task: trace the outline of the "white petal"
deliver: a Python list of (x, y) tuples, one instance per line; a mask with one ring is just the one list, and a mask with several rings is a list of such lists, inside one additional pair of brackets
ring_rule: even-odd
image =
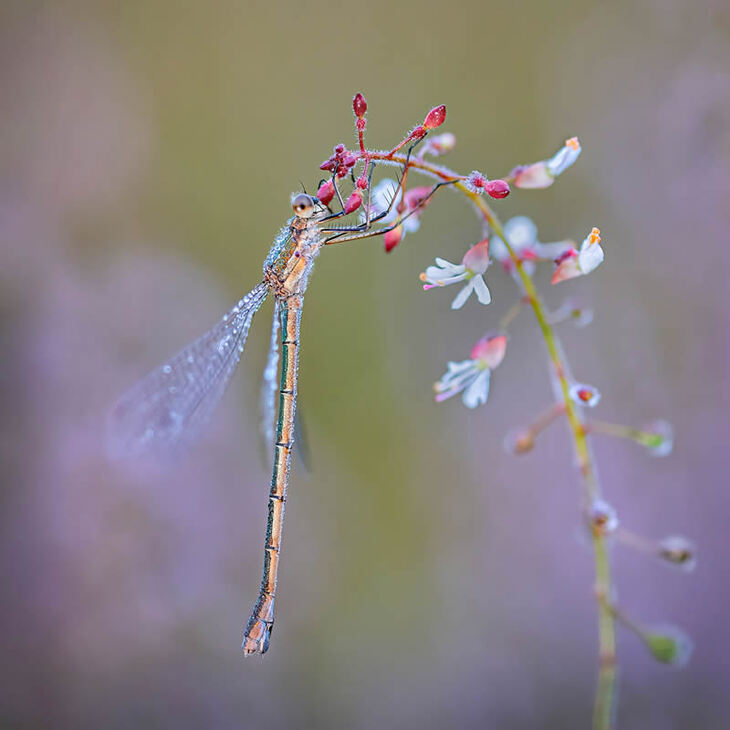
[(472, 359), (468, 359), (460, 362), (449, 361), (447, 364), (447, 368), (449, 375), (457, 374), (466, 370), (473, 367), (474, 363)]
[(461, 308), (467, 300), (474, 286), (474, 279), (471, 279), (466, 285), (457, 295), (454, 299), (451, 305), (452, 310), (456, 310)]
[(582, 247), (578, 257), (579, 268), (583, 274), (589, 273), (599, 266), (604, 259), (604, 251), (599, 243), (593, 243)]
[(440, 257), (435, 258), (436, 265), (446, 270), (453, 268), (460, 268), (463, 266), (460, 264), (454, 264)]
[(405, 232), (411, 233), (415, 232), (419, 229), (420, 225), (420, 220), (418, 215), (411, 215), (410, 217), (404, 220), (402, 224)]
[(395, 193), (397, 193), (397, 199), (392, 210), (395, 210), (395, 206), (400, 199), (401, 195), (398, 183), (394, 180), (385, 178), (376, 185), (371, 194), (371, 205), (377, 213), (383, 213), (387, 208)]
[(484, 305), (488, 305), (491, 301), (491, 294), (482, 276), (481, 275), (477, 275), (472, 279), (474, 291), (479, 302)]
[(546, 243), (540, 243), (536, 244), (535, 249), (538, 256), (543, 259), (550, 260), (558, 259), (564, 253), (572, 248), (575, 248), (575, 242), (571, 240), (567, 240), (563, 241)]
[(516, 252), (528, 247), (537, 241), (537, 227), (531, 219), (525, 216), (517, 216), (512, 218), (505, 224), (504, 229), (505, 236)]
[(488, 397), (490, 380), (490, 369), (483, 370), (465, 390), (462, 399), (465, 406), (472, 409), (483, 403), (486, 403)]
[(490, 242), (490, 255), (497, 260), (501, 262), (509, 259), (510, 257), (506, 246), (499, 238), (493, 237)]

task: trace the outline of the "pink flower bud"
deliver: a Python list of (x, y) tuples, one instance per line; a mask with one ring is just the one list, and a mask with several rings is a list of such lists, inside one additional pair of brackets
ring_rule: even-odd
[(499, 179), (488, 181), (485, 186), (485, 190), (490, 197), (497, 199), (502, 199), (509, 195), (510, 191), (509, 185), (506, 181)]
[(354, 166), (359, 159), (357, 154), (349, 151), (344, 154), (343, 161), (344, 167), (350, 168)]
[(367, 189), (368, 185), (368, 178), (364, 173), (358, 177), (356, 181), (356, 185), (358, 189), (363, 190)]
[(412, 130), (408, 137), (408, 140), (418, 140), (423, 138), (426, 134), (428, 130), (423, 125), (419, 125)]
[(402, 225), (398, 225), (397, 227), (385, 233), (383, 238), (385, 251), (388, 253), (394, 249), (399, 244), (402, 239), (403, 233), (403, 229)]
[(445, 105), (439, 105), (441, 106), (434, 107), (427, 115), (423, 123), (423, 127), (427, 130), (431, 130), (440, 126), (444, 123), (446, 115), (446, 109)]
[(344, 144), (340, 143), (334, 147), (334, 153), (337, 155), (341, 155), (345, 150), (346, 149)]
[(480, 362), (490, 369), (496, 368), (502, 361), (505, 355), (507, 342), (507, 335), (493, 334), (488, 334), (474, 345), (471, 352), (471, 359)]
[(535, 447), (535, 435), (530, 428), (521, 428), (510, 431), (504, 439), (504, 447), (507, 453), (514, 455), (521, 455), (529, 452)]
[(355, 211), (361, 206), (362, 202), (362, 196), (360, 190), (355, 190), (348, 198), (345, 203), (344, 210), (345, 214), (349, 214)]
[(486, 187), (488, 180), (485, 175), (476, 170), (469, 174), (466, 181), (467, 186), (474, 192), (478, 192)]
[(353, 110), (356, 117), (361, 118), (364, 116), (367, 110), (367, 103), (365, 99), (361, 93), (357, 93), (353, 100)]
[(324, 205), (328, 205), (330, 201), (334, 198), (335, 192), (334, 184), (331, 180), (327, 180), (320, 186), (317, 192), (317, 197)]

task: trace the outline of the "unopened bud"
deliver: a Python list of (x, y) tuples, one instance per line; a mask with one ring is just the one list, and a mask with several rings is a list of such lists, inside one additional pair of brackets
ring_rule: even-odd
[(345, 203), (344, 210), (345, 214), (349, 214), (355, 211), (361, 206), (362, 202), (362, 196), (359, 190), (355, 190), (348, 198)]
[(585, 384), (575, 383), (570, 387), (570, 395), (573, 400), (580, 405), (591, 407), (596, 406), (600, 400), (601, 396), (600, 392), (593, 386)]
[(661, 541), (659, 545), (659, 554), (661, 558), (671, 563), (679, 566), (684, 570), (689, 572), (694, 569), (696, 562), (696, 554), (695, 547), (692, 542), (681, 536), (669, 536)]
[(446, 109), (445, 105), (439, 105), (441, 106), (434, 107), (427, 115), (423, 123), (423, 127), (427, 130), (431, 130), (440, 126), (444, 123), (446, 115)]
[(335, 193), (335, 189), (332, 180), (327, 180), (320, 186), (317, 192), (317, 197), (324, 205), (328, 205), (334, 197)]
[(506, 181), (499, 179), (488, 181), (485, 186), (485, 190), (489, 196), (496, 199), (500, 199), (504, 198), (510, 194), (510, 189), (509, 185)]
[(367, 110), (367, 103), (365, 99), (361, 93), (357, 93), (353, 99), (353, 110), (356, 117), (361, 118), (364, 116)]
[(679, 667), (684, 666), (690, 658), (693, 648), (692, 642), (686, 634), (674, 626), (653, 628), (640, 636), (653, 656), (657, 661)]
[(356, 185), (358, 189), (363, 190), (367, 189), (368, 185), (368, 178), (364, 173), (356, 179)]
[(504, 448), (507, 453), (514, 455), (521, 455), (529, 452), (534, 448), (535, 442), (534, 434), (531, 429), (521, 428), (509, 431), (504, 440)]
[(659, 457), (663, 457), (668, 455), (673, 451), (674, 437), (673, 430), (671, 424), (664, 420), (658, 419), (646, 425), (643, 429), (648, 435), (642, 442), (647, 448), (652, 456)]
[(467, 177), (466, 183), (473, 191), (478, 192), (484, 189), (488, 183), (488, 180), (485, 175), (480, 172), (475, 170)]
[(591, 505), (588, 514), (589, 523), (594, 530), (600, 534), (604, 535), (609, 534), (615, 531), (619, 524), (617, 514), (613, 507), (603, 500), (597, 499)]
[(403, 236), (403, 229), (402, 225), (398, 225), (393, 229), (385, 233), (383, 237), (385, 250), (387, 254), (394, 249), (400, 242)]

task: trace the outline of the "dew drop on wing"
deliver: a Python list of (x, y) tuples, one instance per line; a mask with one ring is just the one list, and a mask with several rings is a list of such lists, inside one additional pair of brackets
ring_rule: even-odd
[(193, 442), (207, 422), (229, 383), (240, 357), (254, 315), (266, 297), (269, 288), (263, 282), (251, 291), (210, 330), (185, 348), (163, 365), (154, 370), (122, 396), (110, 415), (107, 428), (107, 449), (110, 456), (119, 459), (139, 457), (147, 454), (162, 457), (169, 456)]

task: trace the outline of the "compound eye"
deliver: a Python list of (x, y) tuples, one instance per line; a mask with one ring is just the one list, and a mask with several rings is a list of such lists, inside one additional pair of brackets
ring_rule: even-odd
[(292, 207), (294, 212), (298, 217), (307, 218), (311, 217), (313, 215), (315, 208), (314, 200), (311, 196), (301, 193), (292, 198)]

